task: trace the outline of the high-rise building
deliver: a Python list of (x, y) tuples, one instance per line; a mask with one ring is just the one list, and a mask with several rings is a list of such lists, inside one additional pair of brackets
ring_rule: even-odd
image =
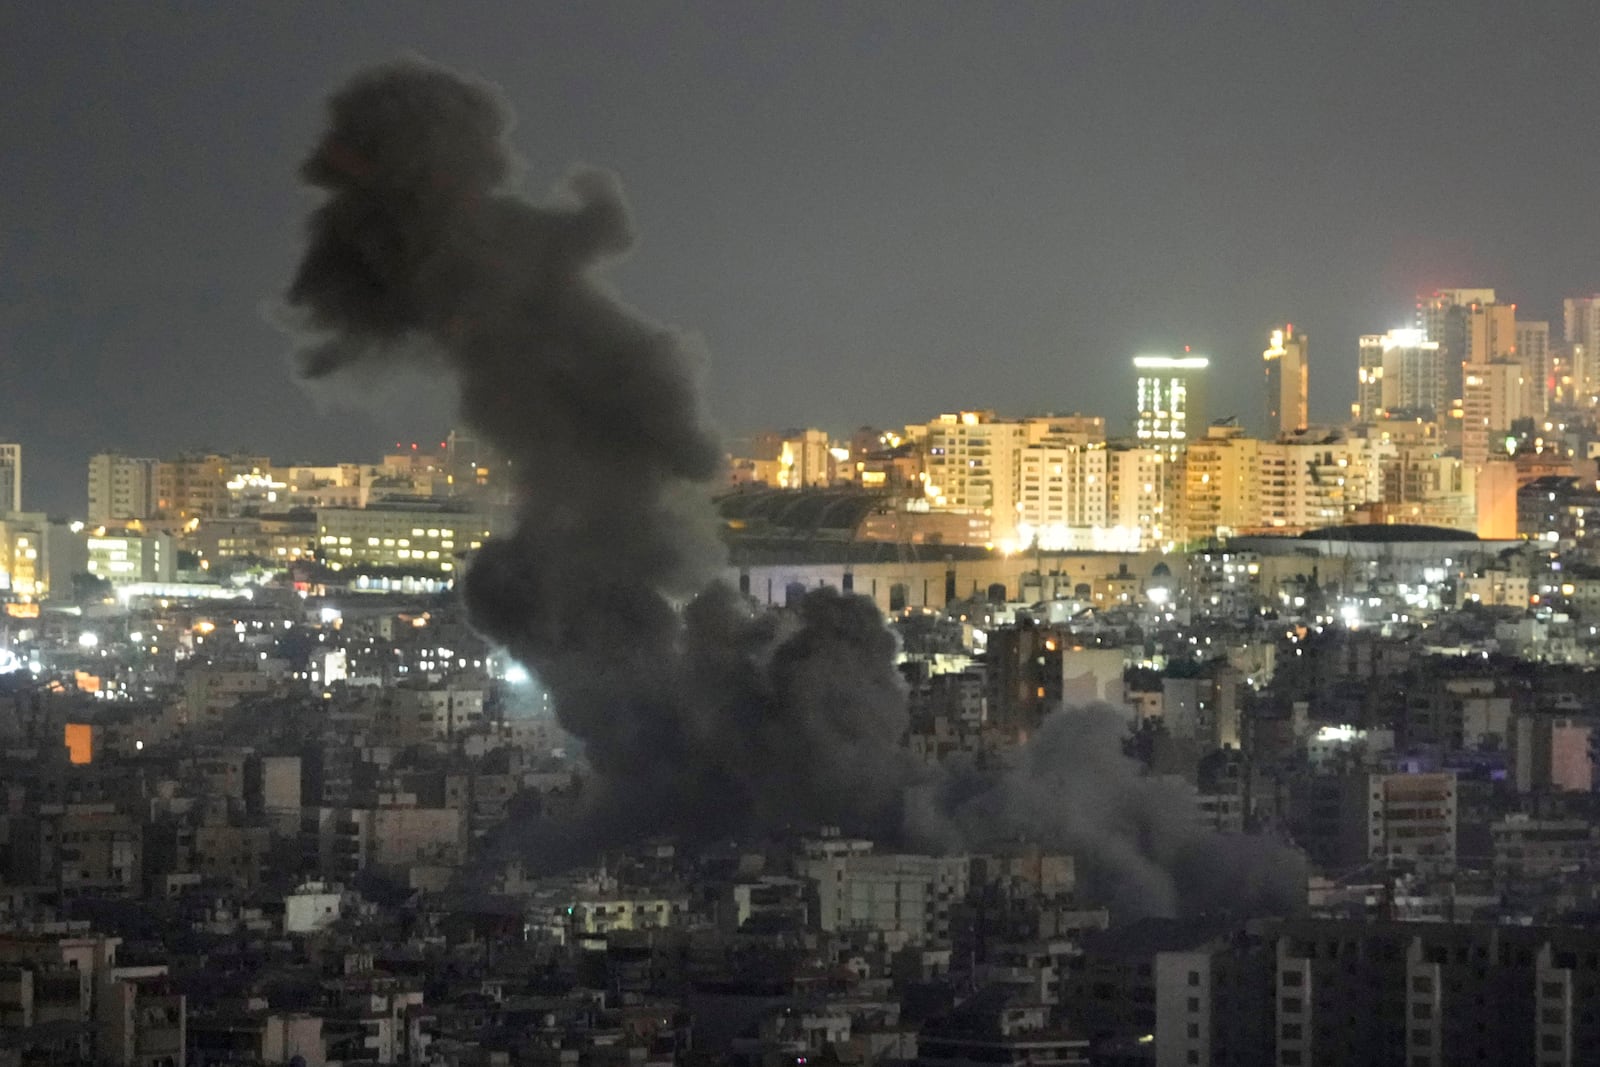
[(1210, 365), (1207, 357), (1190, 355), (1181, 356), (1141, 355), (1134, 358), (1134, 366), (1137, 372), (1136, 397), (1137, 407), (1136, 436), (1143, 443), (1167, 446), (1173, 453), (1204, 432), (1204, 373)]
[(1542, 416), (1547, 413), (1555, 387), (1554, 368), (1551, 358), (1548, 321), (1528, 321), (1520, 320), (1515, 323), (1516, 335), (1515, 355), (1523, 370), (1524, 386), (1524, 405), (1528, 416)]
[[(1478, 339), (1479, 351), (1484, 351), (1495, 343), (1494, 330), (1504, 321), (1506, 344), (1514, 343), (1514, 327), (1511, 320), (1504, 320), (1497, 314), (1480, 316), (1475, 333), (1471, 310), (1497, 304), (1494, 289), (1448, 289), (1418, 298), (1415, 327), (1423, 332), (1424, 339), (1439, 345), (1437, 394), (1442, 398), (1436, 409), (1442, 416), (1462, 395), (1462, 363), (1473, 358), (1474, 336)], [(1479, 362), (1493, 357), (1486, 355)]]
[(90, 523), (98, 525), (148, 519), (156, 514), (158, 501), (158, 461), (152, 458), (129, 457), (112, 453), (100, 453), (91, 457), (88, 465), (87, 516)]
[(1358, 380), (1358, 397), (1354, 412), (1358, 421), (1369, 422), (1393, 412), (1404, 412), (1429, 417), (1442, 416), (1448, 409), (1448, 399), (1443, 393), (1440, 366), (1443, 351), (1440, 343), (1429, 339), (1422, 328), (1393, 329), (1385, 334), (1363, 335), (1360, 340), (1360, 366)]
[(1108, 452), (1108, 524), (1114, 533), (1131, 541), (1141, 550), (1157, 548), (1172, 542), (1177, 537), (1174, 520), (1178, 509), (1171, 501), (1172, 491), (1178, 480), (1167, 472), (1182, 465), (1175, 462), (1167, 447), (1148, 446), (1112, 448)]
[(927, 424), (923, 440), (926, 476), (925, 491), (929, 504), (934, 508), (981, 513), (991, 518), (991, 535), (997, 544), (1015, 539), (1017, 526), (1016, 501), (1017, 452), (1025, 438), (1025, 428), (1020, 422), (997, 419), (993, 412), (964, 412), (942, 415)]
[(22, 511), (22, 445), (13, 443), (0, 443), (0, 513)]
[(1037, 426), (1038, 420), (1027, 420), (1029, 441), (1018, 452), (1017, 498), (1014, 507), (1017, 514), (1019, 546), (1036, 544), (1045, 549), (1112, 548), (1107, 532), (1108, 472), (1104, 434), (1075, 433), (1066, 427)]
[(1521, 364), (1511, 360), (1496, 360), (1488, 363), (1465, 363), (1462, 433), (1462, 459), (1470, 464), (1480, 465), (1487, 461), (1491, 446), (1491, 435), (1509, 429), (1512, 423), (1526, 415), (1524, 371)]
[(1384, 335), (1373, 334), (1360, 336), (1358, 354), (1358, 383), (1356, 400), (1352, 405), (1352, 422), (1359, 423), (1371, 422), (1383, 417), (1383, 402), (1382, 398), (1383, 374)]
[(1261, 484), (1263, 442), (1247, 436), (1238, 425), (1218, 423), (1208, 428), (1206, 436), (1190, 444), (1185, 461), (1187, 541), (1250, 531), (1262, 525)]
[(1564, 337), (1571, 350), (1572, 361), (1571, 374), (1572, 381), (1571, 394), (1576, 403), (1586, 405), (1600, 390), (1600, 366), (1595, 366), (1600, 355), (1600, 294), (1588, 297), (1569, 298), (1564, 301)]
[(1295, 335), (1292, 323), (1279, 330), (1272, 330), (1270, 344), (1263, 354), (1266, 382), (1267, 432), (1272, 435), (1295, 432), (1309, 425), (1307, 339), (1304, 334)]
[(1466, 346), (1462, 362), (1480, 364), (1508, 358), (1516, 353), (1516, 336), (1515, 305), (1473, 302), (1466, 305), (1463, 311), (1466, 321)]

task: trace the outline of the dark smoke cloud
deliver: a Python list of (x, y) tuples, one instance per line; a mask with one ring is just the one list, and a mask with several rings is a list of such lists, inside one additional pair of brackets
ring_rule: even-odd
[(288, 295), (316, 336), (301, 354), (304, 373), (313, 379), (361, 368), (438, 359), (454, 373), (463, 418), (515, 466), (519, 514), (514, 532), (484, 545), (467, 572), (463, 592), (474, 624), (539, 674), (567, 729), (582, 739), (601, 787), (591, 817), (614, 835), (673, 829), (702, 834), (830, 820), (862, 829), (894, 825), (906, 718), (903, 687), (893, 665), (893, 640), (870, 603), (829, 593), (812, 594), (793, 619), (767, 618), (713, 580), (725, 559), (706, 494), (721, 471), (722, 451), (702, 412), (691, 359), (677, 336), (629, 311), (595, 280), (593, 269), (632, 245), (632, 226), (616, 180), (600, 171), (581, 170), (567, 180), (554, 207), (532, 203), (505, 186), (514, 166), (502, 139), (510, 124), (491, 91), (438, 68), (408, 61), (364, 73), (331, 98), (329, 129), (301, 173), (329, 196), (312, 217), (310, 244)]
[(1008, 769), (998, 775), (951, 763), (942, 777), (913, 788), (905, 822), (909, 836), (947, 848), (966, 848), (1008, 838), (1029, 841), (1075, 855), (1079, 877), (1093, 898), (1107, 902), (1119, 918), (1175, 915), (1186, 911), (1250, 915), (1291, 910), (1304, 897), (1306, 869), (1300, 857), (1269, 837), (1212, 833), (1199, 824), (1194, 795), (1183, 782), (1149, 777), (1139, 763), (1123, 754), (1126, 717), (1107, 706), (1069, 709), (1048, 717)]
[(1023, 766), (996, 783), (970, 774), (914, 771), (902, 741), (909, 723), (893, 638), (870, 601), (827, 591), (811, 592), (794, 613), (764, 614), (714, 579), (725, 560), (707, 495), (721, 468), (721, 448), (702, 411), (693, 360), (680, 338), (630, 311), (595, 278), (595, 268), (629, 249), (634, 236), (618, 183), (603, 171), (579, 170), (558, 189), (554, 204), (531, 203), (512, 188), (507, 113), (490, 89), (433, 66), (407, 60), (362, 73), (330, 99), (328, 131), (301, 171), (327, 197), (311, 218), (309, 245), (287, 296), (309, 337), (300, 362), (308, 378), (387, 372), (399, 366), (443, 364), (457, 382), (463, 419), (514, 466), (518, 503), (515, 529), (481, 548), (462, 583), (473, 624), (540, 675), (567, 730), (582, 739), (598, 782), (577, 843), (592, 846), (665, 830), (698, 837), (832, 823), (851, 831), (948, 845), (1023, 835), (1085, 854), (1094, 878), (1141, 901), (1136, 910), (1168, 914), (1185, 888), (1177, 880), (1195, 849), (1194, 811), (1137, 776), (1104, 734), (1058, 719), (1025, 753)]

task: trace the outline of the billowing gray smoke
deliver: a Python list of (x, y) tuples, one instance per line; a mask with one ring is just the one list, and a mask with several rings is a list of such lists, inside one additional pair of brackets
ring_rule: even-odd
[(706, 491), (721, 470), (722, 454), (704, 419), (685, 349), (672, 333), (632, 314), (596, 282), (591, 269), (633, 242), (627, 212), (614, 178), (589, 169), (568, 178), (558, 206), (536, 206), (505, 187), (513, 163), (503, 142), (508, 120), (490, 90), (433, 67), (406, 62), (363, 73), (331, 99), (329, 129), (301, 173), (329, 196), (311, 220), (311, 242), (288, 295), (317, 336), (301, 357), (311, 378), (385, 361), (441, 360), (455, 373), (464, 418), (515, 467), (520, 512), (514, 534), (488, 543), (471, 563), (464, 594), (475, 625), (539, 674), (568, 729), (582, 738), (604, 792), (592, 815), (614, 833), (677, 828), (709, 833), (825, 820), (860, 826), (893, 825), (899, 798), (895, 782), (906, 715), (890, 637), (870, 603), (824, 593), (806, 598), (797, 622), (763, 617), (711, 580), (723, 558)]
[(678, 337), (625, 309), (594, 277), (594, 268), (633, 243), (628, 214), (614, 178), (590, 169), (571, 175), (550, 207), (532, 203), (509, 188), (508, 116), (489, 89), (432, 66), (406, 61), (363, 72), (330, 99), (328, 131), (301, 171), (327, 197), (311, 218), (310, 243), (287, 297), (313, 338), (300, 355), (308, 378), (404, 362), (443, 362), (458, 383), (462, 417), (514, 465), (520, 508), (515, 532), (488, 543), (470, 564), (463, 591), (474, 624), (531, 668), (550, 690), (564, 726), (583, 740), (598, 783), (581, 836), (590, 844), (668, 830), (702, 837), (828, 823), (884, 837), (910, 833), (950, 844), (1022, 835), (1102, 856), (1087, 866), (1103, 885), (1139, 895), (1128, 912), (1170, 912), (1195, 832), (1191, 815), (1136, 778), (1115, 746), (1078, 744), (1066, 729), (1046, 730), (1021, 767), (998, 785), (958, 775), (918, 781), (901, 741), (908, 725), (904, 690), (893, 665), (894, 641), (870, 601), (821, 590), (807, 596), (796, 614), (764, 615), (713, 579), (723, 559), (707, 491), (720, 472), (721, 450), (705, 422), (689, 358)]

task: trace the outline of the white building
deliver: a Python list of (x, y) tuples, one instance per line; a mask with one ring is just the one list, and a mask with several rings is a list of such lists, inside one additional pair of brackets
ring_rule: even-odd
[(966, 898), (970, 876), (967, 856), (938, 857), (903, 854), (865, 854), (801, 859), (797, 873), (812, 880), (817, 887), (818, 923), (822, 931), (870, 931), (897, 945), (924, 943), (948, 938), (950, 908)]
[(90, 523), (101, 525), (149, 519), (157, 512), (159, 503), (158, 476), (159, 461), (153, 458), (130, 457), (112, 453), (100, 453), (91, 457), (88, 464), (87, 501), (87, 516)]
[(139, 582), (171, 582), (174, 578), (176, 555), (173, 538), (164, 532), (110, 532), (100, 528), (86, 532), (87, 568), (89, 573), (118, 585)]
[(285, 896), (284, 929), (285, 934), (306, 934), (313, 933), (336, 922), (341, 914), (343, 893), (340, 887), (320, 882), (307, 882)]
[(447, 575), (454, 571), (461, 556), (480, 547), (491, 536), (492, 522), (488, 514), (440, 509), (376, 506), (365, 508), (331, 508), (317, 510), (317, 542), (322, 555), (334, 569), (360, 565), (432, 571)]

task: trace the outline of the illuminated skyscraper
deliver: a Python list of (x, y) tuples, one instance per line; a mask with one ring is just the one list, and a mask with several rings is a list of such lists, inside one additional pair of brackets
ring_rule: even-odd
[(1204, 434), (1204, 373), (1209, 366), (1208, 357), (1187, 355), (1179, 357), (1140, 354), (1133, 359), (1137, 374), (1137, 409), (1136, 436), (1143, 443), (1165, 445), (1175, 452), (1193, 438)]
[(1270, 345), (1263, 353), (1266, 383), (1267, 432), (1272, 435), (1295, 432), (1309, 425), (1307, 339), (1304, 334), (1296, 335), (1290, 323), (1282, 329), (1272, 331)]

